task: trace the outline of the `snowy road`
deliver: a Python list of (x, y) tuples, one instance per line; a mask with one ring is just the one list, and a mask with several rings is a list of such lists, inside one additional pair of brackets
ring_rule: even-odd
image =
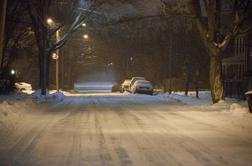
[(211, 166), (216, 165), (235, 165), (233, 166), (251, 165), (252, 161), (252, 117), (237, 116), (222, 112), (205, 110), (200, 107), (191, 106), (172, 100), (166, 100), (157, 96), (97, 95), (87, 95), (83, 96), (69, 96), (61, 103), (49, 105), (43, 105), (40, 111), (25, 116), (12, 131), (2, 135), (0, 143), (0, 166), (17, 166), (21, 165), (28, 166), (32, 165), (37, 166), (68, 166), (73, 165), (96, 166), (105, 165), (109, 166), (114, 165), (131, 166), (129, 165), (148, 166), (168, 165), (172, 166), (181, 165), (207, 165)]

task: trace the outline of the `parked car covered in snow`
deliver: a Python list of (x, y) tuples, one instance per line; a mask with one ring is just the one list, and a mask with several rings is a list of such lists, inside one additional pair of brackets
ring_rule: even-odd
[(131, 80), (127, 79), (125, 80), (124, 81), (121, 85), (121, 92), (130, 91), (130, 86)]
[(146, 94), (153, 95), (153, 86), (151, 82), (146, 80), (139, 80), (135, 81), (135, 82), (131, 88), (133, 94), (134, 92), (134, 94), (137, 93)]
[(132, 77), (131, 81), (130, 82), (130, 86), (129, 89), (131, 93), (132, 91), (132, 87), (137, 80), (147, 80), (143, 77)]
[(23, 82), (18, 82), (14, 84), (16, 85), (15, 86), (18, 91), (31, 91), (32, 89), (32, 88), (31, 84), (30, 84)]

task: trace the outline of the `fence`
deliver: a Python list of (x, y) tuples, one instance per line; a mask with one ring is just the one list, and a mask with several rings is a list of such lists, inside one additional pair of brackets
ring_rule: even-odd
[(245, 95), (244, 94), (245, 90), (244, 86), (244, 82), (240, 80), (225, 80), (224, 83), (224, 89), (225, 97), (235, 98), (240, 99), (245, 99)]

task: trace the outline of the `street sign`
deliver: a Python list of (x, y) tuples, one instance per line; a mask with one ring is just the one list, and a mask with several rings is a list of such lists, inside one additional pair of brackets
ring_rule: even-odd
[(60, 57), (55, 53), (53, 53), (52, 55), (52, 59), (56, 60)]

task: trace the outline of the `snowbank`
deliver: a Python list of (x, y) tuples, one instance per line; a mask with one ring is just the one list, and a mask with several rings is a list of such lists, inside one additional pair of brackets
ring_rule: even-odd
[(8, 132), (17, 127), (18, 120), (19, 122), (23, 117), (24, 115), (30, 112), (33, 112), (38, 110), (38, 108), (31, 99), (25, 99), (21, 100), (15, 96), (16, 97), (12, 96), (8, 96), (7, 95), (6, 100), (0, 100), (0, 137), (4, 134), (8, 134)]
[(209, 91), (201, 91), (199, 94), (199, 98), (196, 98), (195, 92), (188, 92), (188, 96), (185, 96), (184, 92), (177, 92), (170, 94), (166, 93), (157, 95), (160, 97), (160, 98), (169, 100), (172, 99), (176, 101), (184, 103), (184, 104), (195, 105), (201, 106), (202, 105), (212, 105), (211, 99), (211, 95)]
[(7, 135), (13, 131), (13, 129), (17, 128), (19, 123), (30, 117), (34, 115), (35, 112), (39, 112), (43, 109), (45, 105), (41, 105), (37, 104), (45, 101), (47, 102), (51, 102), (56, 103), (60, 101), (64, 100), (65, 95), (61, 92), (51, 91), (45, 96), (41, 96), (40, 94), (40, 90), (38, 90), (31, 94), (25, 93), (16, 93), (9, 95), (0, 95), (0, 138), (5, 135)]
[(44, 102), (49, 101), (49, 102), (56, 101), (63, 101), (65, 97), (64, 93), (63, 92), (51, 91), (50, 92), (48, 91), (47, 90), (46, 95), (41, 95), (41, 90), (39, 89), (40, 90), (36, 90), (32, 95), (35, 97), (36, 101), (40, 103), (40, 102)]
[(170, 94), (166, 94), (168, 93), (158, 95), (160, 98), (169, 100), (172, 99), (185, 104), (192, 106), (197, 109), (203, 109), (209, 111), (218, 111), (229, 112), (235, 114), (248, 114), (249, 112), (248, 106), (246, 101), (242, 100), (227, 98), (226, 97), (225, 101), (221, 101), (215, 104), (212, 104), (211, 94), (210, 91), (203, 91), (199, 92), (199, 98), (196, 98), (195, 92), (189, 92), (187, 97), (184, 94), (184, 92), (177, 92)]
[(245, 107), (237, 103), (234, 103), (230, 105), (230, 111), (234, 113), (248, 113), (248, 108)]

